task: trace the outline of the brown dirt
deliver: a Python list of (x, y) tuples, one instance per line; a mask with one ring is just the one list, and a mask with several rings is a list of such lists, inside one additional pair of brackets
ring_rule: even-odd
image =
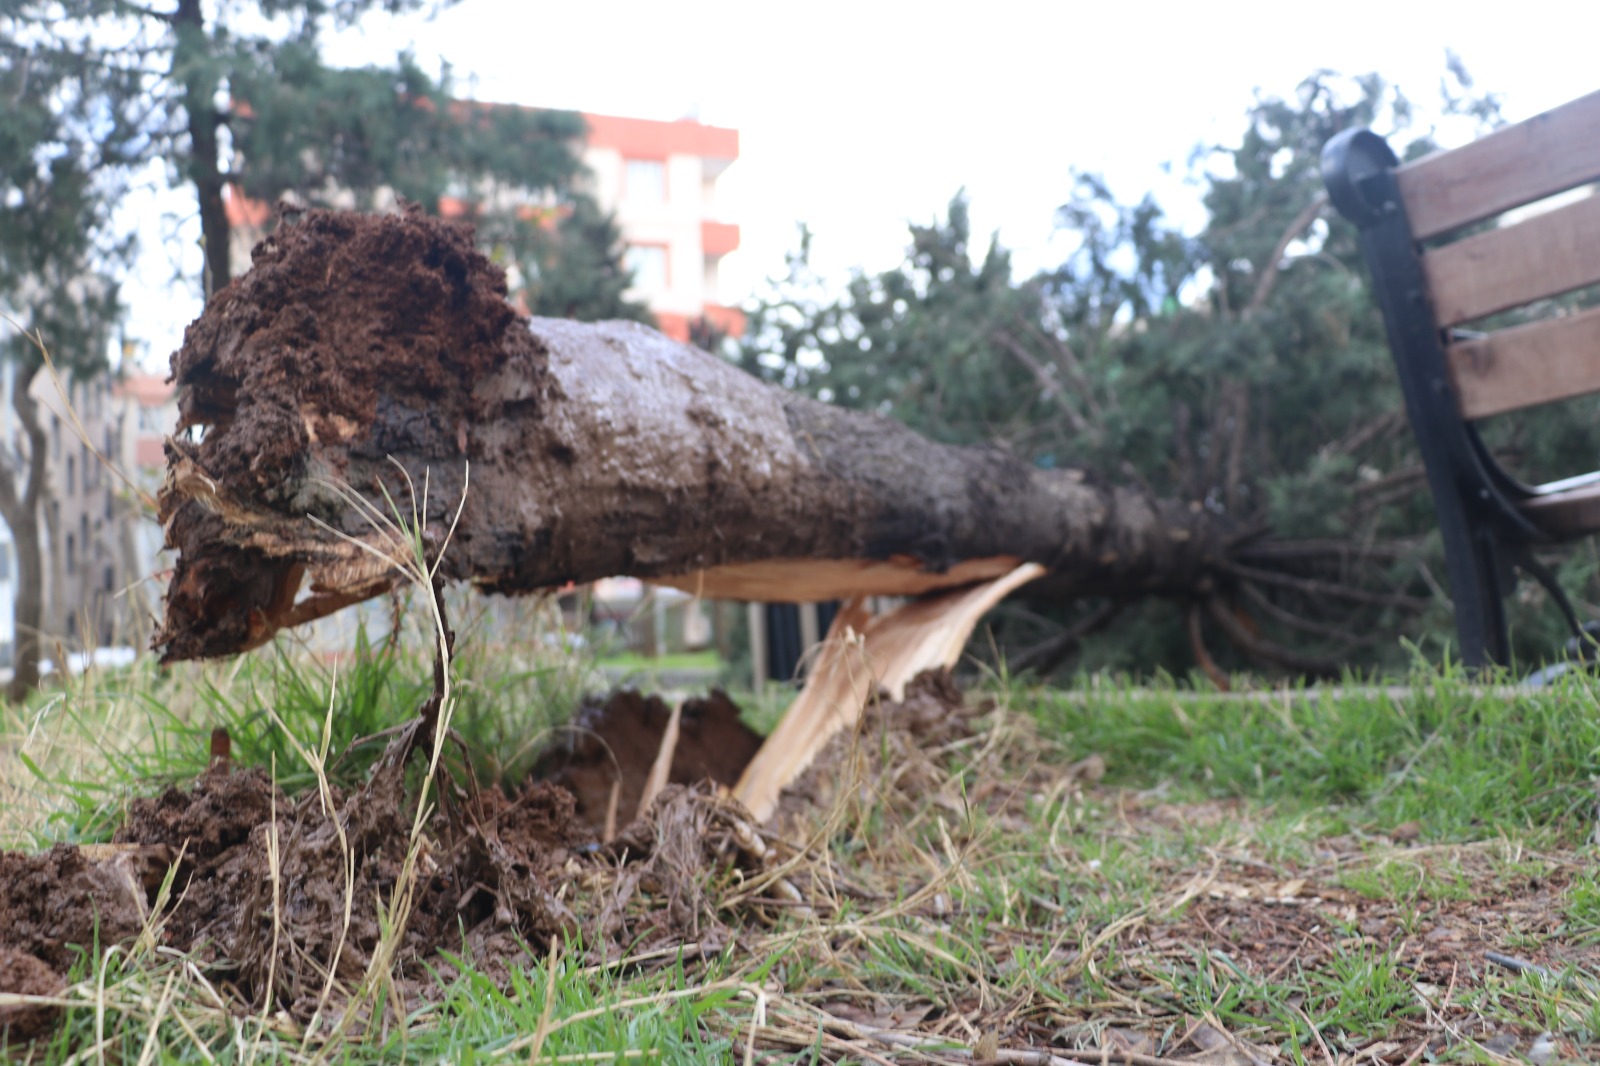
[[(271, 1002), (304, 1021), (328, 998), (337, 1003), (358, 986), (381, 939), (374, 899), (390, 900), (402, 875), (415, 804), (415, 770), (404, 770), (394, 748), (379, 762), (368, 785), (348, 792), (331, 788), (328, 807), (315, 790), (293, 800), (274, 788), (265, 772), (215, 766), (191, 786), (132, 802), (113, 845), (59, 845), (37, 855), (0, 852), (0, 991), (56, 991), (78, 955), (131, 940), (146, 927), (170, 864), (178, 866), (168, 905), (153, 919), (159, 944), (192, 954), (238, 991), (241, 1007)], [(564, 934), (576, 934), (599, 960), (676, 945), (690, 954), (718, 952), (727, 939), (726, 917), (706, 895), (709, 868), (762, 862), (748, 853), (753, 830), (741, 808), (718, 795), (717, 785), (734, 781), (760, 739), (738, 721), (738, 708), (721, 692), (686, 702), (672, 782), (641, 820), (625, 807), (617, 840), (600, 846), (595, 833), (614, 779), (613, 755), (624, 772), (631, 805), (656, 753), (668, 709), (659, 698), (625, 692), (586, 707), (576, 741), (546, 755), (533, 779), (510, 795), (497, 788), (469, 794), (453, 782), (426, 830), (411, 913), (397, 954), (396, 971), (405, 992), (426, 998), (437, 987), (427, 971), (452, 972), (443, 952), (464, 954), (486, 973), (501, 976)], [(0, 1016), (16, 1035), (41, 1031), (53, 1014), (24, 1012)], [(337, 979), (331, 994), (324, 989), (329, 970)], [(343, 927), (347, 889), (354, 903)]]
[[(37, 957), (14, 949), (0, 948), (0, 993), (36, 996), (58, 996), (65, 987), (64, 979)], [(50, 1032), (59, 1014), (60, 1008), (45, 1004), (0, 1005), (0, 1046), (10, 1046), (35, 1039)]]
[(133, 938), (144, 925), (149, 900), (141, 877), (134, 872), (130, 855), (120, 854), (96, 861), (74, 845), (58, 844), (40, 855), (0, 852), (0, 946), (33, 955), (61, 974), (66, 972), (83, 949), (92, 950), (96, 943), (107, 946)]
[(970, 705), (948, 671), (931, 670), (917, 676), (907, 686), (902, 702), (882, 698), (870, 703), (855, 732), (835, 735), (808, 768), (781, 796), (775, 823), (790, 837), (806, 835), (801, 824), (836, 806), (851, 788), (911, 797), (931, 795), (947, 776), (930, 753), (944, 744), (973, 735), (972, 719), (992, 711), (991, 701)]
[[(576, 799), (576, 824), (592, 835), (604, 827), (613, 787), (620, 781), (616, 810), (619, 822), (625, 824), (636, 811), (644, 782), (658, 753), (671, 709), (659, 696), (643, 696), (633, 690), (621, 690), (603, 701), (589, 699), (559, 740), (536, 764), (532, 776), (564, 786)], [(684, 701), (669, 783), (686, 785), (705, 780), (731, 788), (762, 743), (762, 738), (739, 720), (739, 708), (719, 689), (707, 696)]]

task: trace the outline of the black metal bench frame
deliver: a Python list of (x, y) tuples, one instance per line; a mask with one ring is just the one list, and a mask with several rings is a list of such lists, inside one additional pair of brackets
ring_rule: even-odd
[(1333, 205), (1359, 228), (1365, 257), (1383, 316), (1408, 415), (1421, 454), (1443, 538), (1462, 661), (1471, 668), (1510, 662), (1504, 598), (1515, 588), (1514, 567), (1535, 578), (1551, 592), (1575, 630), (1578, 622), (1553, 576), (1532, 555), (1533, 547), (1580, 535), (1570, 522), (1550, 524), (1529, 503), (1593, 495), (1600, 473), (1537, 487), (1522, 484), (1495, 461), (1462, 409), (1446, 348), (1466, 336), (1439, 323), (1424, 264), (1426, 252), (1411, 222), (1397, 175), (1401, 163), (1383, 138), (1367, 129), (1350, 129), (1328, 142), (1322, 156), (1323, 177)]

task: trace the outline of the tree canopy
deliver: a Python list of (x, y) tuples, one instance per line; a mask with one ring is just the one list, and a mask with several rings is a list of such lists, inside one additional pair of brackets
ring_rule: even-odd
[[(630, 282), (616, 226), (578, 186), (583, 119), (573, 112), (478, 104), (457, 99), (448, 67), (433, 77), (404, 54), (389, 68), (340, 69), (323, 61), (322, 37), (377, 9), (393, 14), (428, 9), (431, 0), (274, 0), (216, 5), (195, 0), (0, 0), (0, 301), (78, 377), (103, 370), (118, 313), (118, 283), (133, 249), (130, 221), (117, 212), (127, 192), (138, 184), (163, 183), (190, 192), (205, 263), (199, 276), (183, 279), (208, 296), (232, 280), (230, 194), (269, 204), (376, 208), (407, 200), (433, 213), (445, 207), (478, 223), (482, 238), (525, 282), (520, 296), (535, 312), (587, 317), (648, 317), (643, 307), (623, 299)], [(0, 475), (0, 510), (17, 538), (25, 582), (38, 583), (37, 522), (45, 481), (28, 382), (40, 366), (37, 346), (11, 335), (1, 351), (21, 366), (15, 397), (24, 434)], [(18, 599), (18, 632), (38, 632), (37, 588)]]
[[(1094, 175), (1075, 175), (1058, 221), (1071, 252), (1055, 268), (1019, 279), (999, 238), (975, 245), (964, 195), (954, 197), (944, 218), (912, 227), (905, 261), (892, 271), (852, 276), (835, 294), (808, 270), (806, 233), (783, 278), (755, 309), (739, 355), (748, 369), (835, 403), (884, 412), (946, 442), (994, 441), (1044, 467), (1070, 465), (1146, 486), (1229, 518), (1250, 553), (1281, 571), (1268, 577), (1244, 563), (1219, 597), (1229, 607), (1197, 614), (1198, 605), (1080, 604), (1049, 611), (1070, 639), (1044, 638), (1037, 609), (1014, 612), (1012, 661), (1041, 661), (1080, 647), (1082, 665), (1184, 671), (1212, 656), (1223, 665), (1274, 663), (1294, 671), (1403, 666), (1412, 652), (1401, 640), (1425, 641), (1436, 655), (1453, 634), (1433, 513), (1354, 230), (1325, 205), (1318, 162), (1328, 138), (1353, 124), (1375, 127), (1412, 156), (1434, 147), (1408, 99), (1376, 76), (1346, 79), (1324, 72), (1306, 79), (1292, 99), (1258, 98), (1236, 144), (1199, 151), (1192, 166), (1208, 217), (1196, 233), (1176, 228), (1149, 195), (1128, 204)], [(1490, 427), (1490, 441), (1548, 475), (1591, 469), (1600, 444), (1593, 400)], [(1519, 601), (1514, 635), (1521, 655), (1530, 659), (1559, 650), (1563, 625), (1538, 591)], [(1485, 128), (1499, 121), (1494, 98), (1475, 94), (1459, 65), (1452, 66), (1443, 112)], [(1582, 552), (1560, 556), (1569, 588), (1591, 585), (1592, 566)], [(1125, 606), (1138, 619), (1088, 639)]]

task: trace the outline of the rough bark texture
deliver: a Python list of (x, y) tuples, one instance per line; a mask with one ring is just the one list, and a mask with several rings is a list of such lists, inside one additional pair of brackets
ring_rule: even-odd
[[(228, 654), (260, 643), (275, 631), (383, 591), (399, 578), (390, 562), (404, 547), (379, 533), (342, 486), (409, 521), (414, 498), (432, 552), (442, 545), (462, 494), (465, 508), (442, 563), (445, 576), (501, 592), (526, 592), (618, 574), (661, 580), (714, 595), (825, 599), (846, 592), (915, 592), (993, 576), (1026, 559), (1044, 564), (1058, 585), (1083, 594), (1194, 590), (1224, 552), (1223, 532), (1208, 514), (1074, 471), (1040, 471), (997, 449), (937, 446), (892, 420), (824, 405), (772, 388), (716, 358), (635, 324), (520, 319), (505, 301), (504, 276), (473, 249), (469, 230), (422, 217), (309, 212), (256, 249), (252, 270), (212, 299), (173, 360), (183, 426), (170, 454), (161, 515), (179, 558), (158, 643), (168, 660)], [(308, 513), (378, 554), (307, 521)]]
[(21, 701), (38, 685), (44, 617), (44, 581), (40, 526), (42, 505), (46, 502), (45, 469), (47, 437), (38, 417), (37, 402), (29, 391), (38, 367), (20, 367), (13, 384), (12, 403), (27, 442), (25, 481), (18, 482), (22, 472), (5, 463), (0, 463), (0, 513), (10, 530), (14, 546), (17, 589), (13, 607), (13, 675), (6, 694), (11, 701)]
[(189, 176), (197, 191), (205, 264), (205, 291), (208, 296), (226, 287), (231, 280), (230, 248), (231, 234), (224, 203), (224, 178), (220, 170), (219, 119), (214, 103), (218, 87), (217, 67), (210, 61), (202, 0), (179, 0), (170, 20), (178, 40), (175, 55), (188, 61), (178, 63), (183, 89), (183, 101), (190, 141)]

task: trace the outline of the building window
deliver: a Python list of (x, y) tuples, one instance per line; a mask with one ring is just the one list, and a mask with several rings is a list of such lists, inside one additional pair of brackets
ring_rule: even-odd
[(632, 245), (627, 250), (624, 263), (633, 275), (633, 289), (644, 294), (659, 294), (666, 290), (668, 282), (666, 247), (661, 245)]
[(629, 203), (646, 204), (661, 204), (666, 202), (666, 180), (664, 163), (658, 160), (629, 159), (626, 163), (624, 182), (624, 197)]
[(77, 558), (76, 553), (76, 538), (72, 532), (65, 535), (65, 569), (69, 574), (76, 573)]
[(52, 415), (52, 451), (55, 458), (60, 458), (61, 452), (61, 423), (59, 415)]
[(11, 578), (12, 563), (11, 558), (11, 546), (7, 544), (0, 544), (0, 582), (9, 582)]
[(104, 570), (103, 580), (104, 582), (104, 591), (112, 594), (115, 590), (115, 575), (113, 566), (107, 566)]
[(113, 520), (114, 515), (114, 503), (115, 495), (113, 489), (108, 486), (105, 493), (104, 512), (104, 516), (107, 521)]
[(90, 552), (91, 543), (89, 529), (89, 520), (87, 514), (80, 514), (80, 541), (86, 560)]
[(65, 492), (68, 497), (75, 495), (76, 491), (76, 462), (75, 457), (70, 455), (66, 458), (65, 471)]

